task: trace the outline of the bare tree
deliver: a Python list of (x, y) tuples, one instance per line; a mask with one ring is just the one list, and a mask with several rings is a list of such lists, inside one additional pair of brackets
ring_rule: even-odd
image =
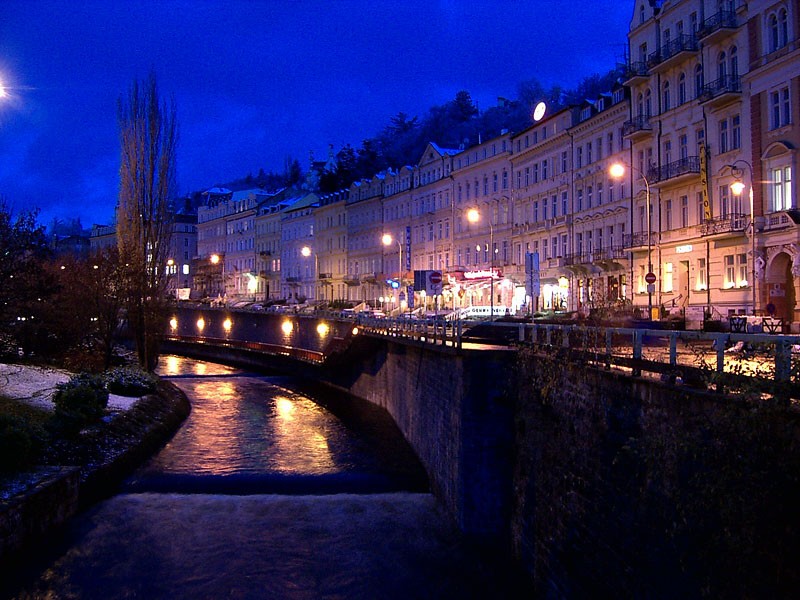
[(117, 219), (117, 232), (120, 261), (124, 268), (127, 297), (126, 306), (129, 326), (134, 336), (140, 365), (149, 370), (155, 368), (158, 355), (158, 341), (166, 325), (166, 263), (171, 232), (170, 200), (174, 188), (177, 127), (174, 102), (162, 104), (159, 98), (155, 75), (151, 74), (146, 82), (134, 82), (126, 99), (120, 98), (118, 109), (121, 145), (120, 188)]

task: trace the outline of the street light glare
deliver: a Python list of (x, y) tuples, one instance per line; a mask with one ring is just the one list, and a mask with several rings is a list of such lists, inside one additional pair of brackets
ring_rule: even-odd
[(312, 252), (310, 248), (311, 247), (305, 246), (301, 249), (301, 253), (303, 257), (308, 257), (310, 256)]
[(610, 166), (609, 173), (612, 177), (618, 178), (621, 177), (625, 174), (625, 166), (620, 163), (615, 163)]
[(393, 240), (392, 236), (391, 235), (387, 233), (382, 236), (382, 243), (387, 246), (392, 244)]
[(736, 181), (730, 185), (732, 191), (736, 196), (740, 196), (744, 191), (745, 185), (742, 181)]
[(467, 218), (469, 222), (473, 223), (477, 223), (480, 219), (480, 213), (477, 209), (473, 208), (468, 210), (467, 214)]

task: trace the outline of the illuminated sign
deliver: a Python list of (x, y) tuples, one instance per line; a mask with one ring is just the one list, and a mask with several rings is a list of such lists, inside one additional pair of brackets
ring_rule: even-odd
[(692, 251), (694, 247), (690, 244), (686, 244), (688, 245), (684, 245), (678, 246), (676, 248), (676, 253), (687, 253)]
[(483, 279), (492, 277), (496, 278), (500, 278), (501, 274), (499, 271), (495, 270), (494, 272), (489, 270), (479, 270), (477, 271), (468, 271), (463, 273), (464, 279)]

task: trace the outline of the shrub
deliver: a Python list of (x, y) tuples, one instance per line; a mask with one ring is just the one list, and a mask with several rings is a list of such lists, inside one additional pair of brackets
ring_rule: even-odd
[(9, 473), (21, 471), (34, 462), (39, 450), (41, 436), (34, 426), (28, 423), (23, 419), (12, 415), (0, 414), (0, 473)]
[(156, 391), (157, 377), (136, 367), (118, 367), (107, 371), (103, 376), (103, 380), (108, 391), (115, 394), (123, 396), (137, 397)]
[(108, 402), (108, 392), (105, 388), (103, 382), (99, 377), (86, 373), (82, 373), (72, 377), (68, 382), (58, 385), (54, 396), (55, 414), (58, 421), (70, 428), (78, 428), (102, 417)]

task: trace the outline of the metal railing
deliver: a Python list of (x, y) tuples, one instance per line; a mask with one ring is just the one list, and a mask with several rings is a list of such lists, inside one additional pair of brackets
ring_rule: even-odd
[(661, 166), (648, 168), (647, 176), (651, 183), (661, 182), (670, 179), (686, 174), (700, 174), (700, 156), (689, 156)]

